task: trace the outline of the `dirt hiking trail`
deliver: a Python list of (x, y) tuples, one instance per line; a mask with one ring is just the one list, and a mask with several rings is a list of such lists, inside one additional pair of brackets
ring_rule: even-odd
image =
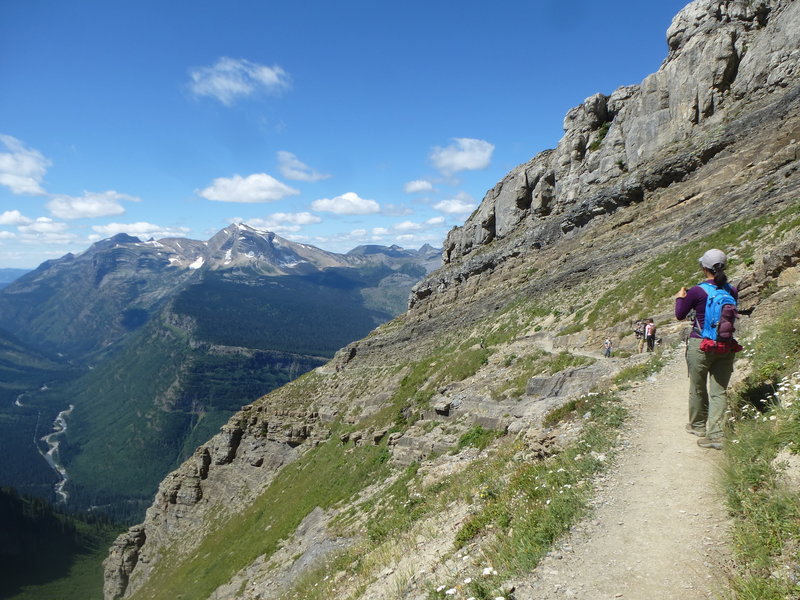
[(717, 598), (725, 586), (723, 566), (727, 557), (726, 536), (728, 524), (723, 496), (718, 482), (722, 460), (721, 452), (696, 446), (697, 437), (686, 432), (688, 387), (686, 368), (682, 348), (665, 351), (666, 367), (659, 373), (620, 394), (630, 411), (630, 418), (622, 434), (622, 443), (612, 468), (600, 479), (591, 515), (573, 529), (524, 581), (518, 583), (515, 596), (519, 600), (560, 600), (566, 598), (582, 600), (688, 600)]

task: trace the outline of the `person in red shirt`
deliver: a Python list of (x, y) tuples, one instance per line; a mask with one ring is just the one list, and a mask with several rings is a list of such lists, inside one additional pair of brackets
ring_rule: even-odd
[[(726, 391), (733, 372), (734, 352), (705, 352), (699, 349), (702, 338), (700, 334), (704, 325), (706, 301), (709, 295), (699, 284), (687, 289), (683, 286), (675, 296), (675, 315), (678, 320), (683, 320), (694, 310), (693, 328), (687, 343), (686, 357), (690, 380), (689, 397), (689, 422), (685, 427), (689, 433), (699, 436), (698, 445), (705, 448), (722, 449), (724, 433), (723, 427), (727, 403)], [(738, 291), (728, 284), (726, 272), (727, 258), (723, 252), (717, 249), (710, 249), (699, 260), (706, 281), (720, 287), (726, 286), (734, 298), (738, 299)]]

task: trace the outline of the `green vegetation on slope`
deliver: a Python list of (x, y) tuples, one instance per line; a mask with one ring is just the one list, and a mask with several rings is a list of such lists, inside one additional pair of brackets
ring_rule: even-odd
[[(796, 487), (788, 485), (780, 474), (788, 458), (793, 457), (797, 465), (800, 443), (800, 302), (791, 307), (764, 331), (747, 351), (752, 358), (752, 370), (746, 381), (732, 397), (732, 409), (737, 418), (733, 423), (726, 447), (726, 486), (729, 506), (734, 516), (733, 545), (735, 564), (730, 573), (731, 597), (735, 600), (781, 600), (800, 597), (800, 495)], [(800, 474), (795, 465), (795, 479)]]
[[(586, 513), (591, 492), (591, 476), (606, 468), (626, 412), (614, 396), (604, 394), (591, 394), (561, 413), (559, 418), (583, 421), (582, 435), (576, 442), (550, 458), (541, 461), (516, 459), (522, 447), (506, 437), (492, 452), (474, 461), (462, 472), (425, 486), (415, 462), (376, 497), (343, 514), (339, 524), (344, 535), (360, 513), (367, 515), (367, 537), (359, 544), (303, 578), (282, 599), (322, 600), (335, 597), (344, 600), (356, 600), (365, 586), (377, 580), (387, 564), (400, 559), (403, 552), (412, 551), (416, 543), (414, 527), (424, 520), (445, 511), (455, 503), (466, 503), (473, 508), (457, 533), (453, 552), (477, 539), (483, 539), (481, 554), (484, 560), (499, 569), (492, 581), (501, 581), (530, 571), (549, 549), (553, 541)], [(496, 583), (491, 583), (477, 572), (466, 587), (475, 598), (493, 598), (501, 595)], [(347, 571), (356, 581), (356, 593), (342, 594), (336, 572)], [(429, 598), (447, 598), (443, 590), (464, 584), (460, 581), (438, 581), (430, 590)]]
[(744, 221), (735, 222), (702, 239), (684, 244), (670, 251), (661, 254), (636, 270), (630, 277), (619, 283), (600, 297), (591, 308), (583, 321), (564, 331), (565, 334), (582, 328), (601, 329), (631, 319), (631, 309), (634, 305), (638, 315), (652, 314), (670, 302), (679, 287), (690, 287), (700, 281), (698, 258), (710, 247), (723, 248), (734, 256), (728, 270), (736, 270), (737, 263), (747, 265), (752, 263), (755, 248), (764, 245), (766, 240), (779, 240), (788, 233), (800, 227), (800, 203), (780, 212)]
[(323, 363), (321, 359), (272, 352), (252, 351), (216, 353), (206, 345), (191, 347), (183, 333), (154, 320), (142, 329), (111, 358), (75, 382), (64, 392), (74, 405), (62, 453), (70, 478), (68, 489), (72, 506), (83, 508), (96, 505), (119, 521), (128, 522), (140, 520), (161, 479), (213, 435), (240, 408), (286, 383), (295, 377)]
[(102, 600), (102, 561), (107, 552), (107, 548), (117, 533), (107, 521), (72, 516), (57, 511), (43, 500), (21, 497), (9, 488), (0, 488), (0, 530), (3, 539), (0, 551), (0, 597), (12, 600), (40, 600), (44, 598), (57, 598), (61, 600)]
[(253, 285), (227, 280), (213, 273), (207, 274), (202, 283), (189, 287), (177, 297), (174, 311), (195, 318), (198, 326), (197, 337), (212, 343), (310, 355), (331, 357), (336, 351), (354, 340), (366, 336), (373, 328), (391, 318), (391, 314), (366, 309), (360, 291), (369, 285), (373, 279), (354, 269), (330, 269), (313, 276), (262, 277), (260, 285)]
[(57, 414), (68, 406), (53, 389), (76, 375), (69, 366), (44, 357), (4, 332), (0, 332), (0, 437), (2, 441), (3, 459), (0, 463), (0, 484), (14, 487), (24, 494), (55, 500), (53, 486), (59, 479), (40, 454), (39, 447), (45, 446), (39, 439), (48, 432)]
[(131, 600), (194, 600), (208, 597), (218, 586), (228, 582), (233, 575), (264, 553), (269, 557), (276, 549), (280, 540), (292, 533), (303, 519), (316, 507), (328, 508), (338, 502), (350, 499), (368, 484), (387, 476), (389, 452), (385, 445), (358, 447), (350, 451), (335, 437), (310, 451), (297, 461), (284, 468), (264, 493), (246, 510), (232, 519), (220, 524), (208, 534), (192, 557), (182, 562), (176, 560), (177, 549), (166, 551), (146, 586), (132, 596)]

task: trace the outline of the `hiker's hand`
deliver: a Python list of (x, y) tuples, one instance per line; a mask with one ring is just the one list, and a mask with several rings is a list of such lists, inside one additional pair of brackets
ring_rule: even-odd
[(676, 299), (681, 298), (685, 298), (687, 295), (687, 291), (685, 287), (683, 287), (676, 293), (675, 297)]

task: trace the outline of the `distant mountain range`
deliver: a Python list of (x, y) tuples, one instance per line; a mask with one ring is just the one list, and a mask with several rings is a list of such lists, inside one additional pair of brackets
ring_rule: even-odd
[(38, 455), (50, 449), (42, 440), (59, 412), (74, 407), (60, 436), (56, 458), (67, 473), (66, 492), (73, 507), (99, 507), (123, 519), (138, 517), (163, 475), (215, 432), (237, 409), (328, 360), (335, 351), (405, 310), (412, 285), (441, 263), (441, 251), (426, 245), (418, 250), (364, 245), (346, 254), (332, 253), (235, 223), (205, 242), (178, 238), (144, 241), (123, 233), (96, 243), (83, 252), (48, 261), (11, 282), (0, 294), (0, 366), (8, 376), (0, 385), (0, 437), (13, 428), (14, 447), (8, 450), (18, 468), (0, 465), (0, 483), (45, 496), (59, 478)]
[(29, 269), (7, 268), (0, 268), (0, 289), (4, 288), (16, 279), (29, 272)]

